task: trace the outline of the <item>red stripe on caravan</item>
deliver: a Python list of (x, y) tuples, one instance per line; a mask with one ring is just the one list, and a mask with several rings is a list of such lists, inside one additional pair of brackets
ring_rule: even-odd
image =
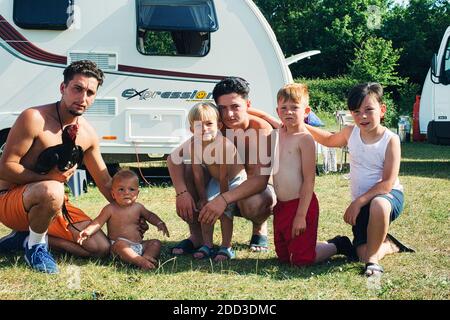
[(58, 59), (42, 50), (37, 50), (31, 47), (28, 43), (21, 40), (17, 40), (9, 36), (9, 31), (3, 30), (3, 34), (7, 33), (5, 37), (9, 45), (16, 50), (20, 52), (24, 55), (28, 57), (33, 59), (42, 61), (55, 63), (60, 64), (64, 63), (62, 59)]
[(0, 15), (0, 37), (8, 43), (12, 47), (24, 55), (33, 59), (58, 64), (67, 65), (67, 58), (64, 56), (56, 55), (45, 51), (37, 47), (30, 42), (18, 32)]
[(163, 76), (170, 76), (174, 77), (191, 78), (204, 79), (217, 80), (221, 80), (226, 77), (224, 76), (211, 75), (201, 74), (187, 73), (164, 70), (152, 69), (124, 65), (118, 64), (118, 70), (124, 72), (144, 74), (158, 75)]
[[(22, 54), (30, 58), (41, 61), (64, 65), (68, 64), (66, 56), (57, 55), (43, 50), (34, 45), (19, 32), (0, 14), (0, 37), (5, 41), (13, 48)], [(205, 79), (212, 80), (222, 80), (225, 76), (179, 72), (173, 71), (152, 69), (118, 64), (118, 71), (136, 74), (144, 74), (183, 78)]]

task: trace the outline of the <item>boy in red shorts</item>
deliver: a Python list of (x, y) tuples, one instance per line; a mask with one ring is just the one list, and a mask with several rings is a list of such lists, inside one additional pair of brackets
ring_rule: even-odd
[(277, 198), (277, 203), (274, 209), (274, 238), (276, 253), (280, 261), (300, 266), (321, 262), (336, 254), (344, 254), (351, 257), (354, 250), (348, 237), (337, 237), (326, 242), (317, 242), (317, 235), (319, 212), (318, 201), (314, 193), (315, 171), (315, 145), (312, 137), (305, 126), (304, 119), (310, 111), (308, 90), (306, 85), (300, 84), (289, 84), (279, 90), (277, 97), (277, 112), (283, 124), (279, 132), (279, 140), (276, 150), (276, 163), (274, 167), (274, 187)]

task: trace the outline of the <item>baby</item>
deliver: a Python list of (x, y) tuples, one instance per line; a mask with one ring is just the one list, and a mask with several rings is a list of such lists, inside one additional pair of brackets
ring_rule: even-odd
[(112, 196), (115, 201), (105, 206), (100, 213), (85, 229), (80, 232), (77, 242), (81, 245), (84, 241), (99, 230), (106, 222), (108, 234), (111, 244), (111, 251), (116, 254), (124, 261), (135, 265), (145, 270), (153, 269), (156, 267), (161, 247), (161, 241), (154, 239), (143, 241), (143, 238), (139, 231), (139, 220), (142, 217), (151, 224), (157, 227), (164, 235), (169, 236), (168, 230), (164, 222), (154, 213), (148, 210), (141, 204), (136, 202), (139, 192), (139, 180), (136, 174), (130, 170), (121, 170), (115, 174), (112, 180)]

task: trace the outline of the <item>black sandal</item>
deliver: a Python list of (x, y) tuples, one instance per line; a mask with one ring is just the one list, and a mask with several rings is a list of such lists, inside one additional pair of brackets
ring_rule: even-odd
[(403, 244), (397, 239), (395, 237), (388, 233), (386, 237), (386, 238), (394, 244), (399, 248), (399, 252), (409, 252), (414, 253), (415, 251), (415, 250)]

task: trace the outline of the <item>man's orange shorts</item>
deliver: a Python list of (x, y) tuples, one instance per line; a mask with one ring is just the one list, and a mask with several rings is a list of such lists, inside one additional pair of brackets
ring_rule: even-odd
[[(29, 231), (29, 226), (28, 215), (23, 204), (23, 194), (27, 186), (23, 185), (11, 189), (7, 191), (0, 192), (0, 222), (9, 228), (18, 231)], [(70, 230), (68, 228), (69, 223), (60, 212), (53, 220), (50, 225), (48, 231), (48, 235), (68, 240), (69, 241), (75, 241)], [(84, 221), (91, 221), (91, 219), (81, 210), (75, 207), (69, 203), (67, 197), (65, 197), (67, 211), (68, 211), (73, 224)]]

